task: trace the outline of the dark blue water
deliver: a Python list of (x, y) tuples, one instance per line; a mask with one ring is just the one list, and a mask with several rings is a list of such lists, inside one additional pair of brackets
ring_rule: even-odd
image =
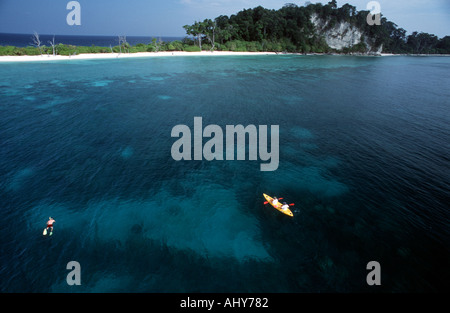
[[(90, 36), (68, 35), (55, 35), (55, 44), (63, 44), (79, 46), (91, 46), (93, 45), (101, 47), (119, 46), (118, 36)], [(0, 33), (0, 45), (5, 46), (9, 45), (19, 47), (33, 46), (33, 34), (18, 34)], [(169, 37), (153, 36), (155, 37), (147, 36), (126, 36), (127, 42), (131, 45), (135, 45), (140, 43), (145, 44), (151, 43), (153, 38), (160, 39), (165, 42), (169, 42), (177, 40), (181, 40), (185, 37)], [(53, 35), (49, 34), (39, 34), (42, 44), (49, 46), (48, 42), (53, 40)]]
[[(0, 217), (3, 225), (0, 240), (0, 291), (5, 292), (428, 292), (445, 291), (449, 279), (450, 117), (450, 58), (441, 57), (250, 56), (215, 57), (172, 57), (0, 64)], [(192, 128), (195, 115), (203, 117), (203, 125), (280, 125), (280, 165), (276, 172), (261, 172), (259, 161), (174, 161), (171, 156), (171, 128), (183, 123)], [(296, 205), (291, 219), (263, 203), (262, 192), (282, 197)], [(66, 264), (73, 260), (81, 264), (81, 286), (68, 286)], [(381, 266), (381, 286), (367, 286), (368, 261), (378, 261)], [(49, 216), (56, 220), (53, 237), (42, 237), (42, 231)]]

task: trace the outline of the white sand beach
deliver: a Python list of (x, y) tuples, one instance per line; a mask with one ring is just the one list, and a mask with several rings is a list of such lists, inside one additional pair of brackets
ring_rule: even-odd
[(275, 52), (242, 52), (220, 51), (208, 52), (210, 51), (194, 52), (174, 51), (172, 52), (150, 52), (128, 53), (104, 53), (82, 54), (69, 56), (53, 55), (24, 56), (0, 56), (0, 62), (22, 62), (45, 61), (77, 60), (98, 59), (111, 59), (128, 58), (151, 57), (187, 56), (227, 56), (234, 55), (232, 56), (271, 55), (275, 55)]
[[(149, 52), (127, 53), (102, 53), (82, 54), (69, 56), (55, 55), (57, 56), (49, 55), (19, 56), (0, 56), (0, 62), (16, 62), (53, 61), (76, 60), (103, 59), (135, 58), (150, 57), (160, 57), (183, 56), (244, 56), (267, 55), (305, 55), (309, 56), (316, 55), (329, 55), (325, 53), (312, 53), (304, 54), (300, 53), (262, 52), (244, 52), (222, 51), (216, 51), (212, 52), (208, 51), (196, 52), (172, 51), (174, 52)], [(366, 55), (362, 54), (361, 56), (448, 56), (450, 55), (440, 55), (436, 54), (432, 55), (428, 54), (415, 55), (409, 54), (400, 54), (383, 53), (375, 55)], [(345, 55), (343, 54), (334, 54), (337, 55)]]

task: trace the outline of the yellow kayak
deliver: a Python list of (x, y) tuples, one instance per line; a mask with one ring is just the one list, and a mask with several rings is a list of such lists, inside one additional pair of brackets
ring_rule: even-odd
[(284, 214), (288, 215), (289, 216), (293, 217), (293, 214), (291, 210), (289, 209), (283, 209), (281, 208), (283, 204), (278, 202), (275, 206), (272, 202), (273, 198), (264, 193), (263, 194), (264, 197), (268, 202), (270, 204), (276, 209)]

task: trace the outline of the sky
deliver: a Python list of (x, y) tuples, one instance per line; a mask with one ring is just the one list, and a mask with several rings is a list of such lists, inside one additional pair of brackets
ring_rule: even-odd
[[(69, 26), (65, 20), (70, 11), (65, 8), (71, 0), (0, 0), (0, 33), (22, 33), (27, 34), (35, 31), (41, 34), (68, 35), (108, 35), (147, 36), (172, 36), (181, 37), (186, 35), (182, 26), (200, 20), (234, 14), (244, 9), (253, 8), (260, 5), (269, 9), (278, 9), (287, 3), (294, 3), (298, 5), (304, 5), (306, 1), (286, 0), (78, 0), (81, 7), (81, 25)], [(414, 31), (420, 31), (434, 34), (441, 38), (450, 34), (450, 0), (379, 0), (382, 15), (406, 30), (409, 35)], [(367, 9), (367, 3), (371, 0), (337, 0), (338, 7), (348, 3), (356, 7), (358, 11)], [(313, 3), (321, 2), (325, 5), (328, 1), (319, 1), (309, 0)]]

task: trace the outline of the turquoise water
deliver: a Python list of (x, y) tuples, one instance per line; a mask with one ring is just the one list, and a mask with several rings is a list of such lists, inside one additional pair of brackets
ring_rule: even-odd
[[(129, 59), (0, 64), (0, 205), (3, 235), (0, 239), (0, 291), (5, 292), (387, 292), (443, 291), (449, 278), (449, 265), (450, 125), (450, 58), (440, 57), (257, 56), (195, 57), (191, 56)], [(171, 156), (171, 129), (180, 123), (193, 127), (194, 116), (203, 117), (203, 125), (280, 125), (280, 163), (276, 172), (261, 172), (259, 161), (174, 161)], [(294, 202), (294, 218), (290, 218), (263, 204), (262, 192)], [(66, 264), (73, 259), (81, 264), (81, 286), (68, 286)], [(381, 286), (368, 286), (366, 264), (374, 260), (381, 264)], [(42, 237), (42, 231), (49, 216), (56, 220), (53, 237)]]

